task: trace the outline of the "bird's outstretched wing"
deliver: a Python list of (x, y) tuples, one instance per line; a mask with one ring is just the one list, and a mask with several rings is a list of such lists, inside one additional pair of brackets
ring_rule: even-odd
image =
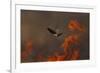
[(53, 34), (56, 34), (56, 31), (52, 30), (54, 29), (48, 28), (48, 31)]
[(62, 35), (64, 33), (60, 33), (56, 36), (58, 37)]

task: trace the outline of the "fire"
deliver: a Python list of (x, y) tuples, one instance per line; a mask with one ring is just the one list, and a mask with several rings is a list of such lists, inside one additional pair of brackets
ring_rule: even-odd
[(64, 52), (65, 52), (69, 49), (68, 48), (74, 44), (74, 45), (78, 45), (78, 36), (74, 35), (69, 35), (71, 36), (66, 37), (64, 40), (63, 44), (60, 46), (64, 48)]
[(57, 56), (57, 61), (64, 61), (65, 60), (65, 56), (67, 55), (62, 55), (60, 56), (61, 55)]
[(25, 50), (26, 50), (28, 54), (31, 54), (33, 48), (33, 44), (32, 40), (28, 40), (27, 42), (26, 40), (26, 46)]
[[(84, 26), (80, 26), (82, 25), (77, 21), (75, 20), (71, 20), (67, 26), (69, 29), (70, 30), (73, 32), (77, 31), (82, 32), (78, 34), (77, 33), (73, 34), (71, 34), (65, 37), (63, 43), (60, 45), (58, 46), (63, 49), (63, 54), (59, 55), (61, 54), (57, 54), (60, 53), (58, 51), (54, 52), (54, 55), (52, 56), (45, 56), (41, 54), (36, 54), (36, 57), (32, 59), (35, 59), (37, 61), (57, 61), (72, 60), (78, 60), (80, 57), (80, 50), (79, 46), (80, 42), (80, 38), (79, 34), (81, 34), (81, 33), (85, 31), (83, 27)], [(21, 53), (21, 58), (23, 61), (28, 59), (32, 53), (33, 49), (33, 44), (32, 40), (30, 40), (26, 41), (24, 52), (23, 50)]]
[(75, 51), (74, 49), (71, 59), (72, 60), (74, 60), (79, 59), (80, 55), (79, 49), (75, 48), (74, 47)]
[(32, 54), (33, 46), (32, 40), (28, 40), (27, 42), (26, 40), (25, 48), (21, 53), (21, 59), (24, 61), (28, 59), (28, 57)]
[(26, 51), (22, 51), (21, 53), (21, 57), (22, 61), (26, 60), (28, 57), (28, 53)]
[(77, 31), (75, 30), (82, 32), (84, 32), (85, 31), (82, 25), (76, 20), (71, 20), (68, 25), (68, 28), (73, 31)]
[[(64, 60), (67, 60), (65, 59), (70, 60), (78, 60), (80, 57), (80, 52), (79, 48), (80, 50), (79, 46), (80, 40), (80, 35), (77, 33), (73, 34), (70, 35), (65, 37), (64, 41), (61, 45), (61, 46), (64, 50), (65, 57)], [(73, 32), (77, 31), (82, 33), (83, 32), (86, 30), (82, 27), (84, 26), (80, 26), (82, 25), (76, 20), (70, 20), (70, 21), (67, 27), (70, 29), (68, 30), (71, 30)]]
[(65, 59), (65, 55), (55, 55), (53, 56), (49, 56), (47, 60), (50, 61), (64, 61)]
[(55, 56), (48, 56), (48, 61), (57, 61), (57, 57)]
[(77, 48), (78, 48), (79, 42), (78, 36), (76, 35), (71, 35), (67, 37), (66, 37), (62, 45), (61, 46), (64, 50), (65, 56), (66, 54), (65, 59), (69, 59), (70, 61), (70, 59), (75, 60), (79, 59), (79, 54), (80, 56), (79, 52), (79, 49), (74, 49)]

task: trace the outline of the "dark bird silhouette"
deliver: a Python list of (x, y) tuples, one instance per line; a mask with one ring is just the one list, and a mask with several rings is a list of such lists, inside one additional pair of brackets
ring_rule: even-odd
[(62, 33), (60, 33), (59, 32), (58, 37), (62, 35)]
[(62, 35), (62, 33), (60, 33), (50, 28), (48, 28), (48, 31), (56, 37), (58, 37)]

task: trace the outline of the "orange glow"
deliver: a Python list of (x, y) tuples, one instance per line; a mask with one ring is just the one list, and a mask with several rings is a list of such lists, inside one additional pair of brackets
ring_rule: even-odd
[(49, 56), (48, 59), (48, 61), (57, 61), (57, 60), (56, 56)]
[(64, 52), (66, 52), (69, 48), (71, 46), (74, 44), (74, 45), (78, 45), (78, 36), (75, 35), (71, 35), (67, 37), (64, 39), (63, 45), (62, 43), (61, 47), (64, 48)]
[(63, 55), (61, 56), (57, 56), (57, 61), (61, 61), (65, 60), (65, 56), (67, 55)]
[(26, 51), (22, 51), (21, 53), (21, 57), (23, 61), (27, 59), (28, 57), (28, 55)]
[(33, 44), (31, 40), (27, 40), (29, 41), (26, 41), (26, 43), (24, 51), (22, 51), (21, 56), (22, 60), (27, 60), (30, 55), (31, 55), (33, 47)]
[(26, 52), (30, 55), (32, 52), (33, 48), (33, 44), (32, 40), (28, 40), (27, 42), (26, 40), (25, 51), (28, 51)]
[(74, 50), (74, 51), (72, 55), (71, 60), (74, 60), (79, 59), (80, 55), (79, 54), (79, 50)]
[(76, 31), (84, 32), (85, 31), (82, 25), (76, 20), (71, 20), (68, 25), (68, 28), (73, 31), (78, 30)]
[[(80, 57), (80, 50), (79, 49), (81, 48), (78, 47), (80, 43), (80, 38), (79, 34), (75, 33), (76, 34), (71, 34), (65, 37), (63, 43), (58, 46), (63, 49), (63, 54), (61, 55), (58, 54), (58, 51), (57, 51), (53, 53), (55, 55), (51, 56), (46, 56), (46, 57), (41, 54), (36, 54), (35, 58), (32, 59), (35, 59), (37, 61), (57, 61), (72, 60), (78, 60)], [(31, 55), (33, 50), (34, 50), (33, 45), (33, 44), (32, 40), (28, 40), (27, 42), (26, 40), (25, 46), (25, 50), (21, 52), (21, 56), (22, 60), (27, 60), (30, 56)], [(72, 32), (76, 31), (76, 30), (82, 33), (83, 31), (84, 33), (84, 30), (82, 26), (75, 20), (71, 20), (68, 25), (67, 27), (71, 30), (72, 30)]]

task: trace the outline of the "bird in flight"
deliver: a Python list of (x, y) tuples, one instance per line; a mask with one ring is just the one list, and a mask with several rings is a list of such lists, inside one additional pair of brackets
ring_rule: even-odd
[(48, 29), (47, 27), (48, 31), (56, 37), (58, 37), (62, 35), (63, 33), (58, 32), (48, 27)]

